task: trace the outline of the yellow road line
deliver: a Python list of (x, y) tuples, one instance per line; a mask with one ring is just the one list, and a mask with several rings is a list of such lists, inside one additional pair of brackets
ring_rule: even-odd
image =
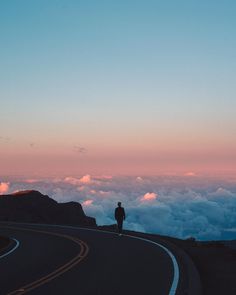
[(77, 238), (67, 235), (56, 233), (45, 231), (30, 229), (26, 228), (22, 228), (7, 226), (2, 226), (5, 228), (9, 228), (9, 229), (29, 231), (33, 232), (40, 233), (57, 236), (60, 237), (71, 240), (80, 246), (80, 251), (78, 255), (77, 255), (72, 259), (68, 262), (63, 265), (52, 272), (26, 285), (8, 293), (7, 295), (13, 295), (24, 294), (48, 282), (61, 275), (75, 266), (88, 255), (89, 250), (89, 246), (83, 241)]

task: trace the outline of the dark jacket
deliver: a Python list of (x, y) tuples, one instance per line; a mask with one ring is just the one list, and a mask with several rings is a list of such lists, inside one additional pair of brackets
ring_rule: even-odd
[(115, 210), (115, 219), (118, 220), (124, 220), (125, 218), (125, 211), (123, 207), (117, 207)]

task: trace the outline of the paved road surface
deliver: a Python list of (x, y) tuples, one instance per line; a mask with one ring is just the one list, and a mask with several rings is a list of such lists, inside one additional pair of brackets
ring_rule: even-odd
[(0, 229), (0, 235), (5, 235), (17, 239), (20, 243), (18, 248), (8, 255), (0, 259), (0, 295), (32, 294), (37, 295), (67, 294), (72, 295), (140, 295), (169, 295), (174, 277), (173, 263), (169, 255), (162, 248), (147, 242), (123, 236), (119, 237), (115, 234), (78, 229), (48, 226), (15, 224), (1, 224)]

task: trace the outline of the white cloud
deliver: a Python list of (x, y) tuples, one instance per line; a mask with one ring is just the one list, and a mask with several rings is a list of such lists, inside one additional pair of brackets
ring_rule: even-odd
[(68, 183), (74, 185), (79, 185), (80, 184), (80, 180), (74, 177), (66, 177), (64, 180), (65, 183)]
[(142, 198), (141, 197), (141, 201), (146, 202), (152, 201), (156, 200), (157, 196), (157, 194), (155, 193), (149, 193), (151, 192), (144, 194)]
[(1, 182), (0, 185), (0, 195), (7, 193), (9, 189), (10, 183), (8, 182)]
[(88, 206), (92, 205), (93, 201), (94, 200), (89, 199), (87, 200), (86, 200), (82, 202), (82, 206)]
[(83, 184), (81, 185), (86, 185), (91, 184), (96, 182), (94, 181), (93, 181), (91, 176), (88, 174), (81, 177), (82, 178), (77, 178), (69, 176), (64, 178), (64, 182), (70, 184), (77, 186)]
[(209, 194), (209, 196), (214, 197), (233, 197), (234, 195), (233, 193), (228, 190), (221, 187), (220, 187), (214, 192)]
[(84, 184), (88, 184), (91, 183), (92, 180), (90, 175), (86, 174), (88, 175), (85, 175), (79, 179), (80, 182)]

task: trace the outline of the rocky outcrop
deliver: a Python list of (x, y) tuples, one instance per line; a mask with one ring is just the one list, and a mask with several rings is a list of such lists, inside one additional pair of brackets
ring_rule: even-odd
[(4, 195), (0, 196), (0, 221), (10, 221), (19, 222), (36, 223), (59, 224), (65, 224), (85, 226), (96, 226), (96, 222), (95, 218), (90, 217), (86, 216), (80, 203), (76, 202), (59, 203), (52, 199), (48, 196), (44, 195), (37, 191), (32, 190), (28, 191), (23, 191), (8, 195)]

